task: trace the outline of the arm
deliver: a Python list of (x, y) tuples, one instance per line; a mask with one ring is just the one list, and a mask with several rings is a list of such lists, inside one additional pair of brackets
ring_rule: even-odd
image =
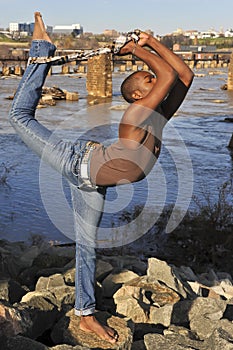
[(130, 105), (124, 114), (121, 121), (119, 129), (119, 137), (122, 139), (127, 140), (125, 139), (141, 142), (145, 135), (145, 131), (141, 127), (145, 120), (151, 115), (153, 111), (157, 110), (176, 82), (177, 78), (177, 73), (174, 68), (158, 55), (151, 52), (141, 46), (139, 40), (139, 45), (137, 45), (131, 41), (122, 48), (120, 53), (125, 54), (132, 53), (148, 65), (151, 70), (156, 75), (156, 79), (149, 73), (143, 71), (141, 72), (137, 72), (137, 80), (136, 85), (139, 88), (135, 88), (132, 95), (135, 101), (135, 102)]
[(145, 33), (141, 33), (141, 38), (139, 42), (140, 45), (146, 45), (156, 52), (159, 56), (167, 62), (178, 74), (178, 78), (176, 82), (165, 101), (163, 102), (161, 106), (164, 116), (168, 119), (172, 117), (172, 116), (179, 107), (183, 101), (191, 85), (193, 80), (194, 74), (190, 68), (186, 65), (182, 59), (175, 54), (158, 40), (150, 35)]

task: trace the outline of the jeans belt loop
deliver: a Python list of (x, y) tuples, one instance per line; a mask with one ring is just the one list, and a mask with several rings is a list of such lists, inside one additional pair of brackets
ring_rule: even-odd
[(99, 143), (97, 142), (92, 141), (88, 141), (86, 144), (84, 153), (81, 160), (80, 169), (80, 174), (82, 179), (85, 184), (93, 187), (93, 185), (90, 180), (90, 175), (89, 162), (92, 151), (94, 150)]

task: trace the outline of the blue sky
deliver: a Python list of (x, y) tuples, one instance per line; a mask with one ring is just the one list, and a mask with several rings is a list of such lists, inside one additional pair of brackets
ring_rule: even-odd
[(233, 0), (197, 0), (193, 1), (187, 0), (117, 0), (69, 0), (65, 1), (55, 0), (42, 1), (28, 0), (0, 0), (0, 27), (7, 28), (10, 22), (33, 22), (33, 12), (37, 11), (41, 11), (46, 24), (50, 25), (79, 23), (84, 27), (84, 31), (96, 33), (101, 33), (106, 29), (114, 29), (124, 32), (132, 29), (139, 28), (143, 30), (149, 29), (153, 30), (155, 34), (162, 35), (172, 32), (179, 28), (184, 30), (195, 29), (202, 31), (212, 28), (216, 30), (233, 28)]

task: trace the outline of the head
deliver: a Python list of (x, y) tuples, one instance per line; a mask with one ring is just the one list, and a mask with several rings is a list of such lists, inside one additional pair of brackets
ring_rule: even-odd
[(156, 81), (156, 79), (152, 73), (145, 71), (138, 71), (133, 73), (124, 80), (121, 86), (121, 91), (122, 95), (127, 102), (132, 103), (144, 97), (149, 94), (149, 93), (153, 87)]

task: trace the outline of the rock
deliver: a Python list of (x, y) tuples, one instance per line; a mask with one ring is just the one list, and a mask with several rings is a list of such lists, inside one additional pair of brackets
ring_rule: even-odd
[(207, 349), (211, 349), (222, 350), (222, 349), (227, 350), (233, 350), (233, 335), (232, 337), (233, 331), (233, 326), (232, 322), (225, 320), (220, 320), (218, 328), (214, 330), (214, 331), (209, 338), (205, 343)]
[(223, 289), (219, 286), (211, 287), (211, 288), (199, 283), (200, 282), (188, 282), (193, 292), (198, 296), (208, 297), (217, 299), (221, 299), (220, 295), (223, 295), (224, 293)]
[(86, 347), (98, 349), (120, 349), (122, 350), (131, 348), (132, 340), (132, 330), (125, 320), (118, 317), (113, 316), (107, 313), (101, 312), (96, 313), (96, 317), (101, 323), (106, 324), (114, 329), (118, 332), (119, 338), (117, 343), (113, 345), (106, 341), (99, 339), (96, 335), (92, 333), (88, 333), (84, 332), (79, 329), (79, 324), (80, 318), (74, 315), (74, 311), (70, 310), (56, 325), (53, 330), (51, 334), (52, 341), (56, 344), (65, 343), (73, 346), (78, 345), (86, 346)]
[(37, 291), (48, 290), (52, 290), (57, 287), (63, 286), (65, 285), (63, 276), (61, 275), (63, 274), (57, 274), (47, 277), (40, 277), (38, 281), (37, 282), (35, 290)]
[(130, 318), (136, 323), (141, 322), (150, 322), (148, 315), (150, 311), (150, 306), (159, 306), (161, 307), (167, 304), (174, 304), (180, 300), (179, 295), (175, 292), (165, 286), (163, 286), (156, 282), (149, 282), (146, 276), (142, 276), (134, 279), (124, 284), (114, 295), (114, 301), (116, 305), (116, 310), (118, 313)]
[(70, 258), (65, 256), (60, 256), (55, 253), (54, 253), (47, 251), (47, 252), (39, 254), (34, 261), (34, 265), (35, 265), (40, 269), (42, 269), (54, 267), (61, 267), (63, 268), (70, 260)]
[(193, 332), (195, 332), (200, 340), (203, 340), (211, 336), (211, 335), (217, 327), (218, 328), (219, 321), (217, 320), (214, 321), (204, 317), (205, 316), (200, 315), (200, 316), (195, 318), (190, 321), (190, 327)]
[(59, 311), (63, 304), (64, 305), (69, 304), (73, 306), (75, 301), (75, 287), (71, 286), (65, 285), (62, 275), (59, 274), (48, 277), (49, 278), (41, 277), (38, 281), (35, 291), (27, 293), (21, 300), (22, 302), (26, 302), (28, 305), (40, 308), (39, 305), (43, 305), (47, 302), (58, 307)]
[(75, 273), (76, 269), (74, 268), (70, 268), (72, 269), (68, 269), (64, 274), (63, 272), (63, 277), (66, 284), (70, 286), (75, 286)]
[(148, 268), (147, 272), (148, 278), (152, 280), (156, 280), (163, 283), (167, 286), (175, 291), (185, 298), (187, 297), (187, 293), (185, 291), (182, 283), (179, 276), (177, 276), (177, 275), (174, 268), (170, 266), (164, 261), (159, 260), (155, 258), (149, 258), (148, 261)]
[(20, 334), (30, 338), (35, 339), (42, 335), (45, 331), (51, 328), (55, 322), (57, 317), (57, 309), (52, 305), (48, 305), (45, 300), (44, 303), (41, 307), (45, 307), (45, 310), (38, 308), (31, 307), (24, 303), (14, 304), (14, 307), (6, 304), (0, 303), (0, 337), (2, 336), (11, 337)]
[(144, 342), (147, 350), (193, 350), (193, 349), (197, 350), (204, 349), (202, 350), (207, 350), (207, 348), (204, 348), (202, 343), (194, 340), (192, 340), (185, 336), (177, 334), (172, 335), (172, 334), (165, 336), (163, 336), (159, 334), (148, 334), (144, 336)]
[(1, 349), (8, 350), (49, 350), (49, 348), (43, 344), (34, 340), (19, 335), (14, 337), (1, 339), (0, 342)]
[(21, 303), (24, 303), (31, 307), (42, 310), (43, 311), (49, 311), (53, 310), (56, 304), (56, 300), (53, 294), (52, 293), (48, 291), (44, 292), (36, 291), (32, 291), (23, 296)]
[(133, 272), (128, 270), (123, 270), (125, 271), (121, 271), (118, 273), (112, 273), (105, 278), (102, 283), (103, 291), (103, 295), (106, 297), (112, 297), (115, 292), (119, 289), (124, 282), (127, 282), (139, 276)]
[(27, 248), (21, 256), (18, 261), (18, 264), (22, 267), (27, 268), (32, 266), (33, 262), (37, 256), (38, 256), (40, 252), (40, 248), (37, 246), (32, 246)]
[(197, 297), (192, 303), (189, 313), (189, 319), (191, 320), (201, 315), (211, 320), (217, 320), (221, 319), (223, 315), (226, 308), (227, 304), (224, 300), (219, 300), (211, 298), (209, 298)]
[(189, 322), (189, 311), (191, 307), (192, 303), (192, 300), (180, 300), (180, 301), (175, 304), (174, 303), (173, 309), (172, 320), (172, 324), (177, 325), (181, 325), (188, 326)]
[(134, 342), (132, 345), (131, 350), (146, 350), (146, 348), (143, 340), (141, 340)]
[[(42, 96), (39, 102), (40, 103), (38, 104), (42, 106), (44, 105), (55, 106), (56, 104), (56, 103), (51, 95), (47, 94), (46, 94)], [(41, 107), (39, 106), (36, 108)]]
[(56, 299), (56, 304), (59, 308), (63, 306), (61, 305), (69, 305), (73, 306), (75, 302), (75, 287), (69, 286), (65, 286), (65, 285), (63, 286), (54, 288), (52, 291), (52, 292)]
[(24, 285), (26, 286), (31, 290), (33, 290), (37, 281), (38, 277), (38, 268), (35, 266), (33, 266), (23, 270), (18, 276), (18, 280)]
[(0, 299), (8, 301), (13, 304), (20, 301), (23, 295), (25, 295), (27, 292), (19, 283), (15, 281), (10, 279), (11, 280), (0, 280)]
[(202, 298), (200, 297), (193, 301), (190, 310), (188, 314), (190, 321), (190, 329), (198, 335), (201, 340), (208, 338), (218, 326), (219, 322), (223, 315), (227, 305), (225, 301), (216, 299), (208, 298)]
[(166, 327), (170, 326), (172, 320), (173, 310), (173, 305), (169, 304), (171, 305), (165, 305), (162, 307), (158, 308), (152, 306), (150, 309), (150, 314), (149, 318), (151, 323), (158, 324), (160, 324)]
[(91, 349), (86, 347), (80, 346), (78, 345), (73, 347), (73, 346), (65, 344), (60, 344), (62, 345), (59, 345), (49, 348), (51, 350), (89, 350)]
[(96, 279), (101, 282), (106, 278), (113, 269), (113, 266), (108, 262), (98, 259), (97, 258), (96, 269)]
[(104, 261), (106, 261), (110, 263), (113, 267), (122, 270), (124, 269), (129, 270), (141, 275), (146, 275), (147, 265), (145, 262), (141, 261), (141, 259), (137, 257), (129, 255), (123, 255), (117, 256), (119, 255), (116, 256), (104, 257)]
[(67, 90), (66, 95), (66, 100), (71, 101), (77, 101), (79, 100), (79, 96), (77, 92), (68, 92)]
[(149, 308), (150, 308), (149, 304), (145, 304), (142, 300), (141, 290), (140, 287), (130, 286), (123, 286), (114, 296), (114, 300), (116, 304), (116, 312), (120, 315), (126, 316), (136, 323), (144, 323), (148, 322), (149, 316)]
[(60, 100), (65, 99), (65, 92), (61, 89), (55, 86), (51, 87), (46, 87), (44, 86), (42, 90), (42, 96), (46, 95), (50, 95), (53, 99)]
[(28, 330), (32, 325), (32, 321), (29, 312), (22, 312), (16, 308), (10, 306), (6, 304), (0, 303), (0, 337), (11, 337), (16, 335), (20, 333), (22, 334)]

